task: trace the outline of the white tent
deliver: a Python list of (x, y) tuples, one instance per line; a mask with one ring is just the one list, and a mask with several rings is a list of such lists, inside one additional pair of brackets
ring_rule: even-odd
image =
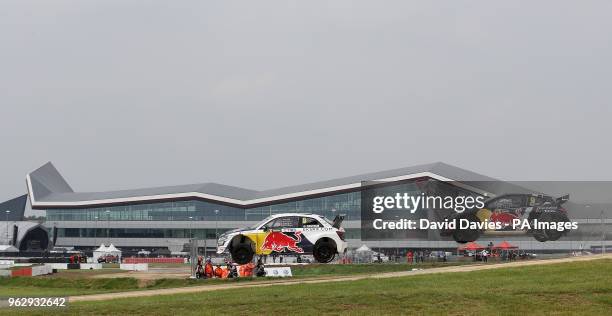
[(103, 257), (109, 255), (116, 256), (120, 258), (121, 258), (121, 251), (112, 244), (107, 247), (103, 244), (101, 244), (101, 246), (95, 250), (94, 249), (93, 256), (93, 262), (97, 262), (98, 258)]
[(111, 245), (107, 247), (107, 252), (113, 254), (118, 254), (116, 253), (120, 254), (121, 252), (120, 250), (116, 248), (113, 244), (109, 244)]
[(96, 252), (106, 252), (107, 248), (104, 244), (101, 244), (101, 246), (95, 250), (93, 251)]
[(354, 251), (359, 252), (367, 252), (372, 251), (368, 246), (364, 244), (365, 245), (363, 245)]

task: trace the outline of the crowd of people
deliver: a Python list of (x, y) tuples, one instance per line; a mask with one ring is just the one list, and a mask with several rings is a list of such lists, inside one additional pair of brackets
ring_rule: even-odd
[(413, 252), (412, 250), (408, 250), (407, 254), (406, 255), (407, 263), (411, 264), (422, 263), (431, 255), (431, 252), (426, 250), (416, 250)]
[(203, 257), (199, 256), (196, 264), (195, 273), (196, 278), (200, 279), (221, 278), (225, 279), (227, 278), (246, 277), (259, 276), (257, 277), (265, 276), (264, 264), (261, 258), (258, 259), (257, 264), (251, 262), (244, 265), (237, 265), (230, 262), (226, 262), (224, 267), (218, 263), (215, 268), (212, 262), (211, 258), (209, 258), (204, 261)]
[[(442, 251), (420, 250), (413, 250), (409, 249), (406, 253), (405, 258), (406, 262), (410, 264), (415, 264), (422, 263), (433, 260), (437, 261), (446, 262), (447, 258), (446, 252)], [(396, 254), (395, 258), (395, 262), (400, 262), (403, 260), (399, 254)], [(377, 253), (376, 255), (377, 261), (382, 263), (381, 254)]]

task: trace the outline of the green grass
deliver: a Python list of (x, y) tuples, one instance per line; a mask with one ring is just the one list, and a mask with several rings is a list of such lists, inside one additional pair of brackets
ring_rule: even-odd
[(144, 285), (135, 278), (126, 277), (116, 278), (107, 278), (43, 277), (36, 278), (28, 277), (16, 277), (14, 278), (6, 278), (0, 279), (0, 297), (29, 296), (43, 296), (47, 295), (60, 296), (68, 296), (127, 291), (190, 286), (196, 285), (213, 284), (224, 282), (224, 280), (201, 280), (179, 279), (160, 279), (148, 282)]
[(149, 263), (149, 268), (189, 268), (191, 264), (187, 263)]
[(344, 275), (367, 274), (389, 272), (406, 271), (414, 269), (422, 269), (458, 265), (471, 264), (474, 262), (449, 262), (445, 263), (441, 262), (428, 262), (416, 264), (378, 264), (335, 264), (331, 265), (327, 264), (315, 264), (292, 267), (292, 274), (297, 277), (316, 276)]
[[(62, 314), (109, 315), (115, 314), (136, 315), (261, 314), (394, 314), (454, 314), (458, 315), (475, 314), (499, 314), (504, 315), (527, 314), (532, 315), (553, 314), (610, 315), (612, 311), (612, 259), (602, 259), (593, 261), (510, 268), (458, 273), (445, 273), (386, 279), (371, 279), (356, 281), (237, 289), (189, 294), (123, 299), (108, 301), (74, 303), (67, 309), (33, 309), (18, 311), (25, 315), (45, 315), (51, 312)], [(15, 310), (5, 310), (0, 313), (15, 314)]]
[[(20, 277), (0, 279), (0, 296), (6, 297), (15, 296), (42, 296), (46, 295), (65, 296), (127, 291), (191, 286), (200, 285), (209, 285), (230, 282), (247, 282), (270, 281), (266, 278), (247, 278), (228, 280), (213, 279), (209, 280), (173, 279), (160, 279), (148, 282), (140, 282), (136, 279), (128, 277), (112, 278), (91, 278), (103, 274), (109, 274), (125, 272), (117, 269), (104, 269), (100, 270), (63, 270), (50, 276), (34, 277)], [(414, 268), (429, 268), (450, 264), (434, 263), (427, 263), (418, 265), (398, 264), (330, 265), (317, 264), (291, 267), (295, 278), (307, 278), (320, 276), (343, 275), (378, 273), (382, 272), (405, 271)]]
[(37, 277), (15, 277), (13, 278), (5, 278), (0, 281), (0, 295), (5, 297), (12, 296), (52, 295), (58, 296), (62, 296), (108, 292), (123, 290), (138, 289), (138, 283), (136, 279), (132, 278), (107, 278), (103, 279), (81, 278)]
[(125, 273), (125, 270), (115, 269), (99, 269), (83, 270), (79, 270), (73, 269), (75, 270), (58, 270), (58, 272), (50, 275), (44, 276), (41, 278), (72, 278), (70, 279), (78, 278), (76, 279), (85, 278), (90, 278), (101, 275), (120, 273)]

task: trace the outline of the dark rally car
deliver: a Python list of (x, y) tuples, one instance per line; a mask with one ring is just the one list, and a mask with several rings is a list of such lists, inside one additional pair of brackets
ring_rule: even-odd
[[(562, 223), (569, 222), (567, 211), (561, 206), (569, 199), (569, 195), (564, 196), (556, 199), (550, 196), (545, 195), (527, 194), (505, 194), (486, 201), (484, 207), (479, 209), (470, 209), (460, 213), (454, 213), (445, 218), (449, 220), (456, 220), (463, 219), (472, 222), (485, 222), (483, 221), (495, 222), (503, 224), (501, 229), (494, 230), (474, 229), (461, 229), (445, 230), (441, 231), (441, 236), (452, 236), (455, 241), (461, 243), (471, 242), (477, 240), (484, 232), (488, 235), (492, 235), (508, 233), (530, 234), (537, 240), (542, 242), (558, 240), (563, 235), (567, 233), (567, 230), (560, 231), (556, 229), (534, 228), (536, 220), (541, 223), (550, 222)], [(514, 229), (510, 224), (514, 219), (526, 220), (531, 224), (529, 229)]]

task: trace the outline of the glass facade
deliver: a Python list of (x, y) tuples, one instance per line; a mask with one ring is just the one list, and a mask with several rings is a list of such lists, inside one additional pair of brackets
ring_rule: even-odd
[[(190, 232), (193, 237), (191, 238), (204, 239), (216, 239), (215, 229), (152, 229), (146, 228), (142, 229), (130, 228), (125, 229), (111, 228), (58, 228), (58, 237), (77, 237), (100, 238), (110, 237), (115, 238), (189, 238)], [(219, 235), (228, 230), (224, 228), (219, 228), (217, 231)]]
[[(158, 221), (189, 221), (193, 220), (208, 221), (239, 221), (245, 219), (243, 209), (201, 201), (178, 201), (176, 202), (169, 202), (131, 205), (77, 209), (67, 209), (47, 210), (47, 221)], [(219, 211), (217, 216), (215, 210)]]
[[(58, 221), (217, 221), (258, 221), (273, 214), (290, 212), (311, 213), (320, 214), (331, 218), (336, 214), (346, 214), (346, 219), (360, 219), (360, 191), (340, 194), (254, 208), (245, 209), (196, 200), (132, 205), (105, 207), (77, 209), (61, 209), (47, 210), (47, 222)], [(214, 210), (219, 210), (217, 215)]]
[[(250, 222), (259, 221), (271, 215), (281, 213), (310, 213), (322, 215), (330, 219), (339, 214), (345, 214), (345, 221), (361, 220), (361, 214), (362, 192), (365, 198), (366, 191), (355, 191), (270, 205), (251, 208), (240, 208), (195, 200), (129, 205), (78, 209), (63, 209), (47, 210), (47, 222), (62, 221), (79, 221), (96, 222), (97, 229), (89, 228), (66, 228), (59, 231), (59, 237), (105, 237), (109, 228), (111, 237), (126, 238), (188, 238), (190, 221), (212, 221), (237, 222), (232, 228), (245, 226), (238, 222)], [(473, 193), (450, 184), (431, 179), (425, 180), (405, 182), (386, 185), (382, 183), (372, 188), (372, 193), (377, 195), (392, 196), (398, 193), (406, 193), (417, 195), (432, 190), (450, 195)], [(184, 227), (180, 229), (116, 229), (105, 225), (109, 221), (185, 221)], [(215, 238), (214, 230), (206, 229), (193, 229), (194, 236), (198, 238)], [(347, 238), (356, 239), (361, 237), (358, 229), (350, 232)], [(416, 219), (427, 216), (427, 212), (418, 212), (407, 217)], [(218, 227), (219, 234), (231, 227)]]
[[(204, 239), (215, 239), (215, 229), (142, 229), (126, 228), (128, 229), (106, 228), (58, 228), (58, 237), (74, 237), (101, 238), (113, 237), (111, 238), (189, 238), (190, 232), (193, 237), (191, 238)], [(345, 235), (347, 239), (360, 239), (360, 229), (347, 229)], [(219, 235), (228, 230), (225, 228), (219, 228), (217, 232)]]

